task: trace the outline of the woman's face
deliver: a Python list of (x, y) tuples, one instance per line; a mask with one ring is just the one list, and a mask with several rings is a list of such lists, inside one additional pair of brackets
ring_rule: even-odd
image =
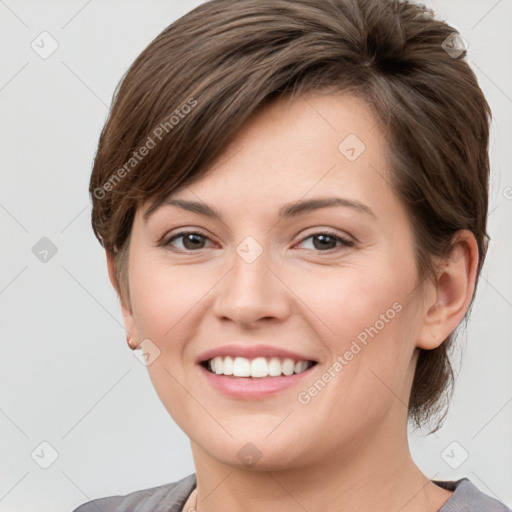
[[(341, 94), (328, 96), (310, 95), (289, 104), (278, 101), (257, 114), (242, 130), (205, 177), (173, 194), (170, 199), (198, 203), (190, 209), (167, 203), (144, 219), (145, 206), (136, 213), (129, 251), (129, 281), (132, 311), (124, 310), (128, 330), (149, 354), (148, 371), (162, 403), (191, 440), (195, 453), (233, 466), (256, 465), (265, 469), (291, 468), (324, 460), (328, 455), (349, 456), (352, 450), (405, 434), (408, 401), (425, 311), (420, 297), (411, 226), (404, 208), (392, 192), (384, 137), (371, 111), (361, 99)], [(217, 355), (214, 370), (251, 376), (216, 375), (205, 367)], [(319, 201), (339, 201), (327, 207)], [(201, 232), (195, 235), (183, 236), (183, 232)], [(216, 212), (218, 217), (198, 211)]]

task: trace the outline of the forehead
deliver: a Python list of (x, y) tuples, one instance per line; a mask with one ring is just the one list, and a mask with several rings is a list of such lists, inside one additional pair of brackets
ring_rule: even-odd
[[(239, 131), (232, 141), (209, 167), (205, 174), (171, 194), (170, 198), (197, 200), (213, 198), (222, 203), (264, 205), (274, 201), (282, 203), (305, 196), (324, 195), (328, 192), (340, 192), (365, 198), (372, 190), (381, 194), (388, 174), (387, 143), (377, 118), (364, 100), (356, 96), (339, 94), (309, 94), (291, 101), (287, 98), (276, 100), (257, 111)], [(146, 203), (146, 213), (149, 208), (152, 204)]]
[(367, 102), (360, 97), (345, 93), (322, 93), (316, 92), (293, 99), (287, 96), (273, 101), (269, 104), (259, 108), (239, 131), (236, 137), (212, 166), (215, 167), (231, 153), (241, 151), (245, 148), (254, 152), (258, 150), (254, 156), (264, 153), (267, 157), (272, 150), (281, 152), (274, 153), (274, 161), (290, 158), (294, 155), (308, 155), (308, 150), (315, 149), (332, 156), (333, 162), (341, 155), (345, 157), (348, 167), (368, 150), (372, 153), (385, 151), (385, 138), (378, 119)]

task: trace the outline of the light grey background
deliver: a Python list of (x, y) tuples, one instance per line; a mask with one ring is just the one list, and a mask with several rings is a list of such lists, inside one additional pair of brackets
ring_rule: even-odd
[[(158, 399), (144, 367), (127, 347), (117, 298), (108, 280), (104, 252), (91, 232), (88, 181), (97, 142), (116, 84), (133, 60), (162, 29), (201, 2), (197, 1), (54, 1), (0, 0), (0, 35), (1, 167), (0, 212), (3, 240), (1, 245), (0, 306), (2, 317), (1, 392), (1, 448), (0, 511), (65, 512), (93, 498), (129, 492), (178, 480), (194, 471), (187, 437), (179, 430)], [(512, 506), (512, 277), (511, 266), (512, 170), (512, 99), (511, 34), (512, 0), (432, 0), (425, 2), (463, 34), (469, 45), (469, 59), (493, 111), (491, 151), (492, 176), (489, 230), (492, 239), (471, 321), (458, 340), (465, 354), (448, 420), (442, 430), (430, 437), (411, 434), (411, 448), (416, 461), (430, 479), (456, 479), (466, 476), (485, 492)], [(31, 250), (45, 236), (58, 248), (44, 263)], [(33, 40), (41, 52), (51, 49), (51, 39), (39, 35), (45, 30), (59, 43), (55, 53), (44, 59), (30, 47)], [(46, 470), (40, 466), (52, 462), (53, 449), (59, 456)]]

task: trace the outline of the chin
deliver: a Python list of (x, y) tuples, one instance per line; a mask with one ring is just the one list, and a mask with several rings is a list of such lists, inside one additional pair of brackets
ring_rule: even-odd
[[(194, 442), (198, 448), (220, 463), (239, 470), (258, 471), (278, 471), (303, 466), (306, 462), (303, 451), (298, 451), (296, 446), (301, 446), (300, 440), (292, 438), (289, 434), (285, 435), (286, 443), (279, 435), (272, 439), (273, 433), (268, 438), (266, 433), (262, 435), (261, 430), (253, 435), (247, 431), (230, 431), (234, 438), (230, 438), (223, 432), (218, 435), (216, 439), (202, 437), (199, 441)], [(271, 432), (271, 428), (264, 431)]]

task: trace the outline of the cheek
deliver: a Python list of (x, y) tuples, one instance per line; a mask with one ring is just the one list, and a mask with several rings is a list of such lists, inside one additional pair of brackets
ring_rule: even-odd
[(399, 267), (400, 272), (394, 269), (392, 264), (381, 263), (363, 266), (357, 265), (337, 268), (329, 267), (324, 270), (317, 270), (305, 273), (306, 277), (289, 274), (287, 282), (294, 293), (301, 300), (296, 303), (302, 305), (303, 314), (312, 319), (326, 339), (331, 339), (333, 344), (339, 343), (342, 349), (344, 341), (356, 338), (361, 334), (360, 338), (364, 340), (365, 334), (369, 337), (368, 331), (383, 333), (391, 330), (390, 326), (401, 322), (404, 316), (403, 312), (413, 297), (412, 291), (415, 278), (413, 265), (403, 265)]
[(173, 336), (173, 332), (182, 331), (187, 319), (201, 300), (214, 285), (216, 281), (215, 276), (205, 271), (196, 272), (189, 267), (175, 265), (171, 266), (154, 259), (148, 258), (143, 262), (141, 258), (138, 262), (135, 258), (130, 275), (130, 285), (133, 309), (140, 335), (155, 340), (158, 344)]
[(145, 351), (149, 348), (151, 362), (147, 366), (148, 373), (157, 394), (168, 412), (182, 429), (187, 429), (187, 417), (197, 413), (184, 385), (186, 381), (184, 355), (187, 345), (187, 340), (194, 337), (198, 322), (194, 315), (194, 309), (211, 286), (207, 275), (193, 277), (190, 268), (175, 266), (171, 267), (150, 257), (143, 258), (134, 254), (133, 263), (130, 268), (130, 284), (133, 312), (139, 335), (142, 339), (150, 339), (143, 347)]
[(405, 258), (402, 265), (394, 266), (392, 261), (386, 262), (381, 261), (378, 265), (327, 270), (323, 275), (311, 275), (301, 283), (297, 282), (294, 288), (314, 315), (308, 313), (309, 318), (318, 328), (316, 334), (325, 344), (333, 361), (341, 361), (342, 367), (338, 365), (339, 385), (351, 396), (364, 400), (376, 398), (388, 393), (383, 382), (393, 390), (407, 392), (407, 377), (415, 344), (415, 334), (419, 320), (414, 287), (416, 276), (414, 260)]

